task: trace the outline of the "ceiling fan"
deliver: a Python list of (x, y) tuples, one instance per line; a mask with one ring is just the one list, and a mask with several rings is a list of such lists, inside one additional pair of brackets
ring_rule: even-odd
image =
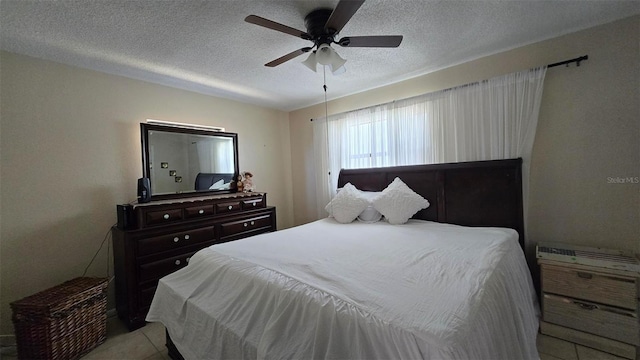
[(245, 21), (254, 24), (291, 35), (314, 42), (313, 46), (301, 48), (265, 64), (268, 67), (274, 67), (308, 52), (312, 52), (307, 60), (302, 63), (315, 72), (317, 63), (323, 65), (329, 65), (332, 72), (336, 74), (344, 72), (344, 60), (331, 48), (330, 44), (337, 44), (343, 47), (398, 47), (403, 39), (403, 35), (369, 36), (359, 36), (343, 37), (336, 41), (337, 35), (356, 12), (364, 2), (364, 0), (340, 0), (335, 9), (317, 9), (309, 13), (304, 20), (307, 31), (303, 31), (254, 15), (246, 16)]

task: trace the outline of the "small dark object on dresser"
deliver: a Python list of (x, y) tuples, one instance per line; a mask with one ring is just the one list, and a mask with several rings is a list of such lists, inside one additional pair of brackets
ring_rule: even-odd
[(143, 203), (149, 202), (151, 199), (151, 194), (150, 179), (145, 177), (138, 179), (137, 194), (138, 192), (138, 202)]
[(128, 230), (136, 228), (136, 221), (134, 212), (133, 207), (129, 204), (118, 204), (117, 207), (117, 227), (122, 230)]

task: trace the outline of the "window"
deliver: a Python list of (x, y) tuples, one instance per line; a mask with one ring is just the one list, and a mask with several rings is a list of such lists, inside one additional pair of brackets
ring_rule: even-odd
[(421, 164), (428, 162), (432, 157), (429, 153), (431, 148), (430, 143), (431, 138), (427, 114), (420, 108), (409, 110), (397, 107), (381, 106), (371, 109), (367, 109), (330, 118), (327, 124), (329, 136), (328, 141), (328, 157), (332, 164), (332, 170), (337, 171), (342, 168), (361, 168)]
[(316, 156), (316, 196), (318, 215), (323, 217), (324, 207), (335, 193), (339, 169), (395, 166), (481, 160), (503, 159), (519, 157), (524, 158), (523, 173), (523, 195), (526, 204), (528, 195), (528, 164), (536, 128), (546, 67), (501, 76), (476, 83), (423, 95), (329, 117), (328, 121), (321, 119), (314, 122), (314, 148)]

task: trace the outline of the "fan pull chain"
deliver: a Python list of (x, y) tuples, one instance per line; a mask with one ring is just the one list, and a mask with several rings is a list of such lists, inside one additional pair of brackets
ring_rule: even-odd
[(327, 155), (328, 175), (327, 182), (328, 180), (329, 191), (331, 192), (332, 187), (331, 178), (331, 163), (330, 158), (329, 139), (329, 135), (328, 104), (327, 96), (326, 73), (326, 66), (323, 66), (323, 84), (324, 94), (325, 112), (325, 116), (326, 138), (325, 136), (326, 143)]
[(329, 166), (328, 167), (329, 184), (331, 185), (331, 178), (330, 180), (331, 172), (330, 154), (329, 147), (329, 137), (328, 114), (327, 88), (326, 81), (326, 66), (323, 66), (323, 87), (324, 91), (325, 113), (325, 117), (326, 133), (327, 161)]

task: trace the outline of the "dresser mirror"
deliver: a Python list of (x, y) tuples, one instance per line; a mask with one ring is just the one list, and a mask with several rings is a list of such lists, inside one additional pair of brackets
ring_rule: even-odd
[(155, 200), (182, 197), (195, 196), (211, 193), (236, 192), (235, 181), (239, 173), (237, 134), (225, 132), (141, 123), (142, 160), (143, 164), (143, 177), (149, 178), (151, 190), (151, 199)]

